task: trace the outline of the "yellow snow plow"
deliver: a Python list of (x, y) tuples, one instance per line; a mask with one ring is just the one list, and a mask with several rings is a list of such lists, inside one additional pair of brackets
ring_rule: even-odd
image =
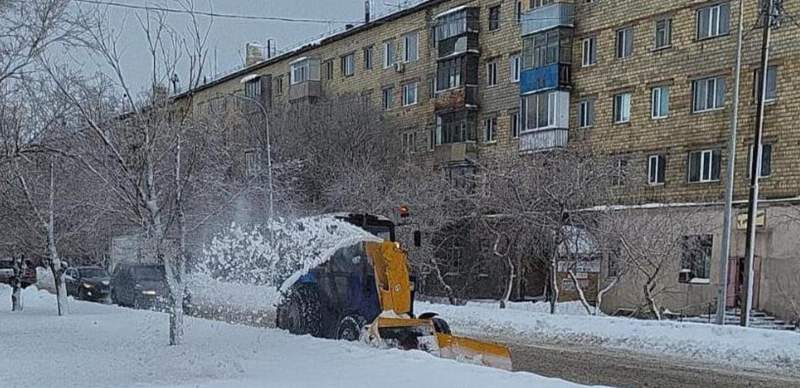
[(375, 321), (366, 327), (366, 340), (371, 343), (383, 343), (405, 349), (419, 349), (446, 358), (504, 369), (512, 370), (511, 356), (507, 347), (498, 344), (452, 335), (446, 322), (434, 314), (423, 314), (416, 318), (412, 316), (413, 293), (406, 253), (395, 243), (387, 241), (382, 243), (370, 242), (364, 243), (366, 252), (374, 268), (376, 286), (382, 311)]

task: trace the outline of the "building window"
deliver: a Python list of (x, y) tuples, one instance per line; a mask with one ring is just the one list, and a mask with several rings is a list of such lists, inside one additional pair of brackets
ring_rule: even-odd
[(246, 151), (245, 154), (245, 171), (248, 177), (253, 177), (257, 175), (259, 171), (258, 156), (256, 152), (252, 151)]
[(543, 7), (554, 3), (554, 0), (530, 0), (530, 8), (533, 9)]
[(510, 78), (511, 82), (519, 82), (520, 78), (521, 70), (521, 58), (519, 54), (509, 56), (509, 70)]
[(702, 112), (711, 110), (722, 109), (724, 105), (725, 99), (726, 87), (724, 78), (720, 77), (712, 77), (693, 81), (693, 112)]
[[(767, 73), (767, 91), (766, 95), (765, 102), (771, 102), (777, 99), (777, 66), (769, 66)], [(754, 99), (757, 103), (759, 96), (759, 92), (761, 88), (761, 73), (759, 69), (754, 72), (754, 82), (753, 93)]]
[(274, 81), (275, 89), (275, 95), (282, 95), (283, 91), (283, 75), (276, 77)]
[(558, 63), (569, 64), (572, 62), (572, 33), (567, 29), (554, 29), (527, 36), (523, 38), (523, 69), (538, 68)]
[(534, 130), (552, 127), (556, 126), (557, 115), (558, 93), (541, 93), (527, 96), (522, 101), (523, 107), (523, 111), (525, 115), (525, 130)]
[(410, 83), (403, 86), (402, 102), (403, 106), (409, 106), (417, 104), (418, 100), (418, 82), (413, 82), (415, 83)]
[(658, 119), (665, 118), (669, 116), (669, 88), (666, 86), (662, 86), (653, 88), (651, 94), (651, 115), (653, 119)]
[(720, 177), (720, 165), (721, 155), (719, 150), (702, 150), (702, 151), (689, 152), (688, 175), (688, 181), (691, 183), (702, 183), (719, 181)]
[(613, 109), (614, 113), (614, 123), (626, 123), (630, 121), (631, 115), (631, 93), (623, 93), (615, 96), (614, 99)]
[(650, 155), (648, 161), (648, 185), (663, 185), (665, 182), (666, 158), (664, 155)]
[(612, 177), (612, 185), (617, 186), (622, 186), (625, 184), (626, 178), (627, 173), (628, 163), (627, 159), (621, 158), (616, 160), (614, 175)]
[(633, 53), (633, 38), (634, 32), (633, 27), (628, 27), (616, 31), (616, 56), (621, 59), (630, 57)]
[(510, 114), (510, 130), (512, 138), (517, 138), (519, 137), (520, 129), (520, 117), (518, 112), (513, 112), (511, 113)]
[(355, 53), (351, 53), (341, 57), (341, 66), (342, 74), (346, 77), (353, 76), (355, 73)]
[(578, 119), (579, 123), (579, 127), (583, 128), (592, 127), (594, 124), (595, 115), (594, 108), (594, 99), (588, 99), (580, 102), (579, 105), (579, 117)]
[(710, 265), (712, 257), (713, 239), (713, 235), (698, 235), (694, 236), (685, 236), (683, 239), (683, 250), (681, 258), (681, 271), (679, 279), (684, 283), (690, 283), (696, 280), (708, 280), (710, 277)]
[(323, 70), (325, 75), (325, 79), (328, 80), (332, 80), (334, 77), (334, 65), (333, 60), (330, 60), (323, 63)]
[(465, 67), (466, 57), (461, 56), (439, 62), (437, 66), (436, 91), (441, 91), (461, 86), (463, 85), (465, 80), (463, 76), (464, 69)]
[(706, 39), (729, 34), (730, 11), (730, 7), (728, 3), (724, 3), (702, 8), (697, 11), (697, 39)]
[(492, 143), (496, 141), (497, 121), (497, 117), (491, 117), (493, 118), (488, 118), (484, 120), (484, 142), (488, 143)]
[(416, 132), (408, 132), (402, 134), (402, 144), (403, 152), (407, 154), (412, 154), (416, 152)]
[(404, 62), (413, 62), (418, 60), (419, 56), (419, 32), (415, 32), (407, 34), (403, 36), (404, 44)]
[(388, 40), (383, 43), (383, 50), (384, 56), (383, 67), (386, 68), (392, 67), (397, 61), (396, 56), (396, 42), (393, 40)]
[(395, 99), (394, 94), (394, 87), (388, 87), (383, 89), (382, 90), (382, 106), (384, 110), (389, 110), (393, 108)]
[[(761, 149), (762, 149), (761, 156), (761, 173), (759, 177), (763, 178), (771, 176), (772, 168), (771, 169), (772, 161), (772, 144), (762, 144)], [(753, 162), (755, 157), (754, 153), (755, 147), (751, 145), (749, 148), (749, 155), (748, 166), (751, 166)], [(748, 177), (752, 177), (752, 168), (750, 167), (748, 170)]]
[(487, 63), (486, 68), (487, 86), (492, 86), (497, 85), (497, 60), (492, 61)]
[(262, 83), (261, 76), (253, 79), (246, 82), (245, 85), (245, 96), (251, 98), (260, 99), (262, 94)]
[(494, 31), (500, 29), (500, 20), (501, 12), (500, 14), (501, 9), (500, 5), (489, 8), (489, 14), (488, 27), (489, 31)]
[(671, 46), (672, 30), (672, 20), (668, 18), (656, 21), (655, 40), (654, 49), (660, 49), (665, 48)]
[(367, 70), (372, 69), (373, 65), (373, 46), (368, 46), (363, 49), (363, 61), (364, 69)]
[(592, 36), (584, 39), (582, 43), (582, 66), (587, 67), (596, 64), (597, 54), (597, 46), (596, 37)]
[(294, 85), (309, 81), (320, 81), (320, 64), (318, 60), (307, 58), (303, 58), (296, 61), (291, 64), (291, 84)]
[(437, 115), (437, 121), (435, 143), (437, 145), (468, 142), (475, 142), (477, 137), (476, 129), (470, 118), (469, 114), (462, 111)]
[(517, 1), (516, 3), (515, 14), (517, 24), (521, 23), (523, 14), (523, 5), (522, 1)]

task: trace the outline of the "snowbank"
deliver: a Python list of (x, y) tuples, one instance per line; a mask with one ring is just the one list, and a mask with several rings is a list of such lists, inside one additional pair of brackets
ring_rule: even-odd
[(220, 281), (202, 273), (192, 274), (186, 285), (192, 297), (192, 302), (200, 305), (235, 309), (245, 311), (258, 312), (275, 309), (279, 294), (275, 287)]
[[(550, 308), (549, 303), (545, 302), (532, 303), (530, 302), (510, 302), (506, 304), (506, 308), (512, 310), (519, 310), (536, 313), (549, 314)], [(589, 315), (581, 302), (577, 301), (572, 302), (565, 302), (557, 304), (557, 314), (560, 315), (583, 316)], [(470, 301), (465, 305), (468, 307), (476, 307), (486, 309), (500, 309), (499, 305), (499, 301), (485, 301)]]
[[(282, 331), (241, 326), (199, 319), (187, 318), (185, 345), (168, 347), (168, 317), (161, 313), (125, 309), (113, 306), (83, 302), (72, 302), (70, 316), (56, 317), (54, 296), (30, 287), (25, 291), (26, 310), (20, 313), (9, 313), (7, 305), (0, 310), (0, 335), (4, 339), (0, 351), (0, 372), (3, 387), (198, 387), (205, 388), (250, 387), (277, 387), (296, 388), (311, 387), (342, 388), (359, 387), (408, 388), (429, 380), (439, 387), (481, 388), (573, 387), (577, 385), (528, 373), (513, 373), (440, 359), (425, 353), (375, 349), (361, 344), (293, 336)], [(10, 288), (0, 285), (0, 301), (9, 301)]]
[(781, 369), (796, 373), (800, 368), (800, 335), (794, 332), (666, 321), (653, 321), (608, 317), (564, 315), (555, 315), (515, 308), (501, 310), (495, 305), (475, 303), (464, 306), (454, 306), (417, 302), (415, 311), (433, 311), (439, 313), (458, 333), (488, 337), (493, 337), (502, 342), (517, 343), (565, 342), (658, 355), (663, 355), (733, 366), (767, 369)]

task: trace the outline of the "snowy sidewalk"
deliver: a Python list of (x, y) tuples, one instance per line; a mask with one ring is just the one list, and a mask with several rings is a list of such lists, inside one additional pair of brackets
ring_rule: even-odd
[(719, 326), (706, 324), (640, 320), (624, 318), (587, 316), (580, 305), (570, 303), (561, 307), (564, 315), (549, 315), (548, 304), (512, 304), (510, 309), (499, 309), (498, 304), (470, 303), (466, 306), (455, 306), (417, 302), (414, 309), (418, 312), (435, 311), (449, 322), (454, 331), (463, 334), (495, 339), (499, 341), (524, 345), (528, 342), (534, 344), (545, 342), (583, 345), (636, 352), (657, 356), (664, 356), (730, 366), (776, 370), (793, 375), (800, 373), (800, 333), (784, 331), (743, 328), (735, 326)]
[(373, 349), (366, 345), (293, 336), (279, 330), (254, 328), (192, 318), (187, 318), (185, 346), (167, 347), (167, 315), (159, 313), (124, 309), (114, 306), (72, 301), (70, 316), (56, 317), (54, 295), (32, 289), (25, 290), (25, 312), (9, 313), (10, 289), (0, 284), (0, 374), (3, 387), (183, 387), (315, 387), (336, 388), (355, 387), (408, 388), (428, 381), (439, 387), (477, 388), (490, 387), (571, 387), (576, 385), (527, 373), (513, 373), (440, 359), (424, 353)]

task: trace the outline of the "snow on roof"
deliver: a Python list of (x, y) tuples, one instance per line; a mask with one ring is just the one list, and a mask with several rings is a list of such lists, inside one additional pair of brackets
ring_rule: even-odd
[(290, 65), (293, 64), (301, 62), (306, 60), (309, 59), (308, 57), (304, 56), (299, 58), (298, 58), (294, 60), (289, 63)]
[(261, 75), (257, 74), (251, 74), (244, 77), (239, 82), (243, 84), (261, 77)]
[(461, 11), (462, 11), (470, 7), (466, 5), (461, 5), (463, 6), (456, 7), (443, 12), (438, 14), (433, 18), (437, 19), (444, 16)]

